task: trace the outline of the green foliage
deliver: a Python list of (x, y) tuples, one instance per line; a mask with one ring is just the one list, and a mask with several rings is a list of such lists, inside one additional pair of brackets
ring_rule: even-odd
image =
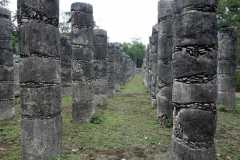
[(100, 116), (101, 115), (93, 115), (90, 121), (91, 123), (95, 124), (99, 124), (104, 121), (102, 119)]
[(61, 156), (59, 154), (57, 158), (54, 157), (50, 160), (62, 160)]
[(108, 97), (109, 99), (113, 98), (117, 98), (117, 96), (111, 96), (113, 97), (109, 96)]
[(99, 104), (101, 103), (97, 104), (98, 107), (107, 107), (107, 104)]
[(223, 28), (229, 27), (232, 26), (236, 26), (238, 29), (238, 44), (237, 59), (237, 63), (240, 64), (240, 22), (240, 1), (238, 0), (220, 0), (219, 3), (217, 10), (217, 14), (218, 20), (217, 25), (218, 23), (218, 29)]
[(131, 57), (131, 58), (136, 65), (137, 68), (141, 68), (142, 66), (143, 60), (145, 53), (145, 45), (142, 44), (141, 40), (142, 39), (138, 37), (134, 37), (133, 39), (132, 37), (132, 43), (128, 43), (124, 42), (121, 46), (123, 48), (123, 52), (124, 52)]
[(157, 109), (157, 107), (156, 106), (152, 106), (152, 109)]
[(223, 112), (227, 112), (227, 110), (225, 106), (220, 106), (219, 109), (219, 111)]
[(1, 0), (0, 3), (1, 8), (2, 7), (6, 7), (11, 3), (10, 0)]
[(17, 55), (18, 55), (18, 28), (15, 24), (15, 23), (17, 19), (17, 12), (15, 12), (12, 17), (12, 43), (13, 53)]
[(239, 92), (240, 92), (240, 72), (237, 72), (236, 75), (236, 91)]
[(172, 122), (171, 124), (168, 120), (166, 123), (165, 121), (165, 127), (168, 128), (172, 128)]

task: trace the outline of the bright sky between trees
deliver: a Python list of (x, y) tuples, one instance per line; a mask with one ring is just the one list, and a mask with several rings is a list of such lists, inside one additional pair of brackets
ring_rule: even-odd
[[(110, 37), (110, 42), (131, 42), (131, 38), (136, 37), (140, 37), (143, 44), (149, 44), (149, 36), (151, 36), (152, 26), (157, 23), (157, 6), (159, 0), (120, 0), (122, 1), (116, 0), (85, 0), (81, 1), (71, 0), (60, 0), (60, 11), (70, 11), (71, 4), (75, 2), (82, 2), (89, 3), (93, 5), (94, 17), (94, 21), (95, 19), (97, 25), (102, 29), (107, 30), (109, 39)], [(10, 0), (11, 4), (7, 7), (12, 11), (17, 11), (17, 0)]]

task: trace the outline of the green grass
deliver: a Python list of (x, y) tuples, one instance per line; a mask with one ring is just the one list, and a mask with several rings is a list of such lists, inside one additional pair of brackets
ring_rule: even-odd
[[(82, 160), (97, 159), (101, 160), (114, 159), (168, 159), (169, 154), (170, 140), (172, 133), (172, 128), (160, 127), (157, 122), (156, 110), (152, 108), (151, 101), (142, 81), (142, 75), (137, 75), (128, 83), (127, 83), (121, 91), (116, 93), (116, 97), (109, 99), (107, 107), (103, 107), (99, 106), (95, 107), (95, 115), (98, 115), (103, 121), (99, 124), (90, 123), (86, 124), (76, 124), (71, 121), (71, 111), (72, 97), (62, 97), (63, 111), (63, 150), (61, 159), (74, 160)], [(216, 159), (223, 160), (227, 159), (228, 155), (232, 159), (240, 159), (240, 99), (236, 98), (236, 112), (218, 112), (218, 127), (215, 135), (216, 153)], [(20, 104), (16, 104), (16, 116), (8, 120), (0, 121), (0, 147), (7, 149), (4, 151), (0, 150), (0, 159), (7, 160), (17, 160), (21, 158), (20, 135)]]

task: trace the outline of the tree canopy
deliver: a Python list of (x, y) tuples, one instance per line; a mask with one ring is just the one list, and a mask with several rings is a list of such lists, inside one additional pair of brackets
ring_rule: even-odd
[(218, 23), (218, 29), (223, 28), (229, 27), (232, 26), (236, 26), (238, 29), (238, 44), (237, 59), (237, 63), (240, 64), (240, 0), (220, 0), (219, 3), (217, 10), (217, 16), (218, 20), (217, 25)]
[(133, 39), (132, 37), (132, 43), (128, 43), (124, 42), (121, 46), (123, 48), (123, 52), (124, 52), (131, 57), (131, 58), (135, 64), (137, 68), (141, 68), (142, 66), (143, 60), (145, 53), (145, 45), (142, 44), (141, 40), (142, 39), (138, 37), (134, 37)]

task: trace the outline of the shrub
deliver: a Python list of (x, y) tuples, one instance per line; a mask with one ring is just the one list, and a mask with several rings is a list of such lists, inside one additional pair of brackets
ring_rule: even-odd
[(157, 109), (157, 107), (156, 106), (152, 106), (152, 109)]
[(240, 72), (237, 72), (236, 75), (236, 91), (239, 92), (240, 92)]
[(167, 128), (171, 128), (172, 126), (172, 122), (171, 124), (168, 120), (166, 123), (165, 121), (165, 127)]
[(227, 112), (227, 110), (225, 106), (220, 106), (219, 109), (219, 111), (223, 112)]
[(103, 123), (103, 121), (99, 115), (93, 115), (90, 121), (91, 123), (96, 124), (100, 124), (102, 121)]

